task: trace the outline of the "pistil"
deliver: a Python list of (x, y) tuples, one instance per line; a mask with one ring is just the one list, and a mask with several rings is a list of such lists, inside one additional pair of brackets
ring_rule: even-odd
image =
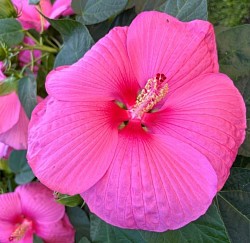
[(145, 86), (141, 91), (137, 98), (136, 102), (134, 106), (130, 111), (132, 120), (133, 119), (141, 119), (142, 115), (147, 112), (151, 111), (155, 105), (165, 97), (168, 91), (168, 84), (166, 83), (164, 84), (165, 79), (166, 81), (166, 77), (164, 74), (160, 74), (158, 73), (155, 77), (148, 80)]
[(18, 241), (22, 239), (25, 235), (27, 232), (28, 231), (32, 228), (32, 221), (28, 220), (29, 219), (24, 218), (21, 224), (20, 223), (11, 235), (10, 234), (9, 241)]

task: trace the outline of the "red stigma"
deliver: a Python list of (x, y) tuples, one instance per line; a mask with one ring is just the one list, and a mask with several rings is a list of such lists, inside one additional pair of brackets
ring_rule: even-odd
[(161, 83), (165, 81), (166, 80), (166, 76), (163, 74), (157, 73), (156, 75), (156, 79)]
[(10, 236), (9, 239), (9, 241), (13, 241), (14, 239), (14, 237)]

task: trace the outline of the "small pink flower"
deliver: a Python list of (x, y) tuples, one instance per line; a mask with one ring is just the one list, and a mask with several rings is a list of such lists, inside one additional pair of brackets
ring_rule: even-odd
[(73, 10), (71, 8), (71, 0), (56, 0), (54, 4), (52, 5), (50, 0), (41, 0), (39, 5), (38, 6), (34, 5), (29, 5), (29, 1), (27, 0), (12, 0), (13, 4), (17, 7), (19, 15), (18, 19), (22, 25), (24, 29), (32, 29), (30, 28), (36, 29), (39, 33), (42, 29), (43, 25), (43, 29), (47, 29), (49, 27), (49, 23), (39, 14), (38, 10), (43, 13), (46, 17), (53, 19), (57, 18), (62, 15), (63, 16), (73, 14)]
[[(21, 67), (22, 67), (27, 64), (29, 64), (32, 60), (32, 56), (33, 54), (33, 59), (35, 60), (41, 57), (42, 52), (39, 50), (29, 51), (31, 50), (22, 50), (24, 51), (20, 51), (19, 56), (19, 62)], [(35, 44), (33, 40), (31, 38), (27, 37), (24, 38), (24, 43), (27, 44), (31, 45), (31, 46)], [(41, 63), (41, 60), (39, 60), (35, 62), (34, 69), (34, 73), (37, 73), (39, 68), (39, 64)]]
[(244, 141), (246, 124), (244, 101), (232, 82), (226, 75), (218, 73), (217, 53), (213, 28), (209, 22), (198, 20), (184, 23), (166, 14), (152, 11), (139, 14), (129, 27), (118, 27), (113, 29), (87, 52), (83, 58), (73, 65), (58, 68), (49, 74), (46, 81), (46, 87), (49, 97), (39, 104), (33, 112), (29, 128), (29, 138), (28, 161), (36, 176), (47, 186), (62, 193), (73, 194), (80, 193), (89, 206), (91, 211), (107, 222), (117, 226), (125, 228), (161, 231), (180, 228), (204, 214), (218, 190), (224, 185), (240, 144)]
[(15, 192), (0, 194), (0, 242), (3, 243), (17, 242), (22, 243), (29, 243), (33, 242), (33, 235), (35, 234), (41, 238), (47, 243), (57, 243), (68, 242), (66, 243), (74, 242), (74, 230), (65, 212), (64, 206), (55, 202), (53, 196), (53, 192), (38, 182), (33, 182), (17, 187)]

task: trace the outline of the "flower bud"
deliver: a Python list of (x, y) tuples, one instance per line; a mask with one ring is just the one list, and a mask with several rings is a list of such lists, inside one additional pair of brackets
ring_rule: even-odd
[(0, 7), (1, 5), (0, 12), (0, 19), (9, 18), (17, 18), (17, 12), (14, 6), (11, 1), (12, 0), (0, 0)]

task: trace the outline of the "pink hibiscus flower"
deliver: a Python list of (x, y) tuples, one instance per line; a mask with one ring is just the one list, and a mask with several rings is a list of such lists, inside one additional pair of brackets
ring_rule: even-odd
[[(29, 120), (22, 106), (18, 96), (16, 92), (12, 92), (5, 95), (0, 96), (0, 118), (1, 116), (0, 125), (0, 142), (10, 146), (16, 149), (27, 149), (28, 126)], [(6, 78), (4, 74), (0, 70), (0, 90), (4, 79)], [(2, 64), (0, 61), (0, 67)]]
[(41, 0), (39, 5), (38, 6), (34, 5), (29, 5), (29, 1), (27, 0), (12, 0), (13, 3), (17, 8), (19, 15), (18, 19), (19, 21), (22, 25), (24, 29), (31, 29), (31, 28), (35, 29), (39, 32), (43, 29), (47, 29), (49, 26), (49, 22), (44, 19), (39, 13), (38, 10), (43, 13), (46, 17), (48, 17), (52, 19), (58, 18), (60, 16), (66, 16), (72, 14), (73, 14), (73, 10), (71, 8), (71, 0), (56, 0), (54, 4), (52, 5), (50, 0)]
[(63, 205), (59, 204), (54, 201), (53, 192), (40, 183), (38, 182), (33, 182), (17, 187), (14, 192), (2, 194), (0, 196), (0, 242), (3, 243), (15, 242), (24, 243), (33, 243), (33, 235), (35, 234), (41, 238), (47, 243), (57, 243), (68, 242), (66, 243), (74, 242), (74, 230), (65, 212), (65, 209)]
[(246, 124), (245, 117), (245, 107), (242, 97), (232, 82), (226, 75), (218, 73), (218, 66), (215, 39), (212, 25), (205, 21), (197, 20), (184, 23), (166, 14), (152, 11), (139, 14), (129, 27), (116, 27), (99, 41), (76, 63), (67, 67), (61, 67), (49, 73), (45, 85), (50, 96), (37, 106), (33, 113), (29, 129), (29, 138), (28, 161), (36, 176), (47, 186), (62, 193), (73, 194), (80, 193), (89, 206), (91, 211), (110, 224), (125, 228), (161, 231), (180, 228), (205, 213), (216, 193), (224, 185), (240, 145), (244, 140)]

